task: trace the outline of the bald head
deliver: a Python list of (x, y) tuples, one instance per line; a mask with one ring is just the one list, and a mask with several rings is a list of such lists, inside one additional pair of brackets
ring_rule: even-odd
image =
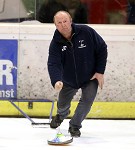
[(58, 30), (65, 38), (70, 39), (72, 32), (72, 28), (71, 23), (72, 25), (72, 19), (69, 13), (65, 11), (58, 11), (54, 16), (54, 21), (55, 25)]
[(70, 18), (69, 19), (72, 23), (72, 18), (70, 14), (66, 11), (58, 11), (54, 16), (53, 20), (55, 24), (55, 20), (58, 18), (63, 16), (64, 17)]

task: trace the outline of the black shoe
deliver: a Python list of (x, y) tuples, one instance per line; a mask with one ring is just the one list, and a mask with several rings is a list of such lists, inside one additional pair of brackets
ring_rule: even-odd
[(72, 137), (80, 137), (81, 133), (79, 129), (77, 128), (69, 127), (69, 130), (68, 130), (70, 133)]
[(52, 120), (50, 124), (51, 129), (52, 128), (56, 128), (61, 125), (61, 123), (64, 121), (60, 119), (60, 115), (58, 113)]

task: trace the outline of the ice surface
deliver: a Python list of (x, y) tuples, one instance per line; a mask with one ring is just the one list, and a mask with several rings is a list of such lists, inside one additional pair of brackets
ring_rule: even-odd
[[(80, 138), (74, 138), (72, 143), (66, 146), (58, 146), (48, 145), (46, 140), (52, 137), (53, 137), (57, 134), (57, 130), (55, 129), (50, 129), (48, 125), (47, 125), (43, 127), (37, 126), (36, 128), (32, 126), (30, 121), (28, 119), (24, 118), (0, 118), (0, 150), (34, 150), (67, 150), (65, 149), (72, 150), (82, 150), (86, 149), (93, 150), (111, 150), (109, 149), (116, 150), (135, 150), (135, 120), (100, 120), (88, 119), (84, 120), (83, 125), (81, 129), (81, 133), (82, 133)], [(60, 128), (61, 132), (66, 136), (70, 136), (69, 135), (68, 131), (69, 119), (65, 119)], [(47, 119), (34, 119), (38, 122), (47, 122)]]

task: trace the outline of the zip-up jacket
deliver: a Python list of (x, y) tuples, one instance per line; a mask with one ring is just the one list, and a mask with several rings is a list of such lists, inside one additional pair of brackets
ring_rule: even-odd
[(52, 85), (53, 87), (57, 81), (61, 81), (66, 84), (72, 87), (77, 89), (79, 88), (90, 80), (95, 73), (99, 73), (104, 74), (105, 69), (107, 60), (107, 46), (105, 42), (102, 38), (95, 30), (90, 27), (86, 25), (82, 25), (72, 24), (73, 33), (72, 36), (71, 40), (69, 41), (62, 36), (56, 28), (53, 38), (50, 44), (49, 50), (48, 65), (48, 70), (50, 77)]

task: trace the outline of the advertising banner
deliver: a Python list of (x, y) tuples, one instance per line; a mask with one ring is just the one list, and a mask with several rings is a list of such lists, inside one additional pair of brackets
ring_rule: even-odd
[(11, 99), (16, 99), (17, 97), (17, 63), (18, 41), (16, 40), (0, 40), (0, 100)]

